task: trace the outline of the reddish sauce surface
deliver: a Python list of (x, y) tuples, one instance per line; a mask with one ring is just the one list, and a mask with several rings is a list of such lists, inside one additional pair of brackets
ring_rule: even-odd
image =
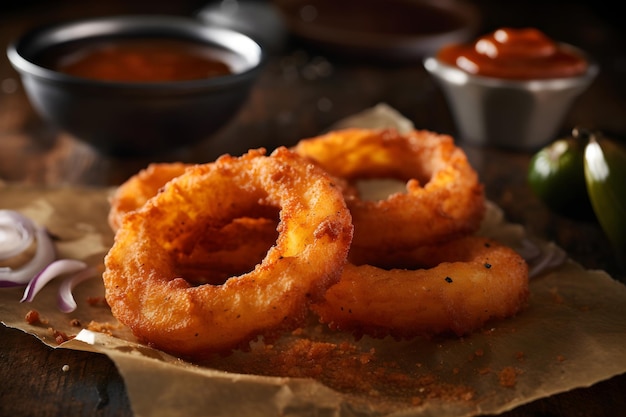
[(455, 66), (469, 73), (485, 76), (498, 78), (526, 80), (531, 79), (544, 79), (577, 76), (587, 71), (588, 63), (584, 57), (577, 53), (560, 45), (535, 28), (518, 29), (502, 28), (479, 38), (473, 44), (451, 45), (439, 51), (437, 58), (441, 61), (449, 65)]
[(215, 51), (204, 45), (182, 40), (151, 38), (139, 38), (137, 39), (111, 40), (94, 44), (86, 44), (69, 51), (59, 52), (53, 57), (48, 57), (49, 62), (47, 66), (65, 73), (85, 78), (111, 81), (134, 82), (156, 82), (179, 81), (201, 79), (231, 74), (232, 71), (228, 65), (217, 57)]

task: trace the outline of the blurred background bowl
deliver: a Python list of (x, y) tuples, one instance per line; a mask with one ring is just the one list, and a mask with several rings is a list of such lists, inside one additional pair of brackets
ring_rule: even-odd
[(442, 88), (457, 127), (459, 138), (468, 143), (479, 146), (491, 146), (520, 151), (534, 151), (555, 139), (569, 111), (577, 98), (587, 89), (599, 71), (598, 65), (582, 51), (572, 46), (561, 44), (564, 48), (569, 48), (577, 52), (589, 62), (588, 70), (583, 75), (549, 79), (515, 80), (474, 75), (457, 67), (445, 64), (434, 56), (425, 59), (424, 66)]
[[(103, 153), (122, 156), (152, 155), (184, 147), (207, 139), (235, 115), (246, 100), (264, 62), (264, 52), (259, 44), (246, 35), (224, 28), (213, 28), (194, 19), (175, 16), (137, 15), (95, 18), (62, 23), (33, 29), (7, 46), (7, 55), (12, 65), (19, 73), (28, 98), (36, 111), (43, 117)], [(92, 41), (131, 39), (173, 39), (198, 43), (214, 51), (232, 70), (230, 74), (180, 81), (110, 81), (73, 76), (46, 66), (42, 60), (45, 55)]]
[(284, 48), (289, 34), (277, 7), (270, 1), (248, 0), (223, 0), (210, 2), (196, 12), (196, 17), (206, 24), (212, 27), (223, 27), (235, 30), (249, 36), (260, 44), (266, 52), (279, 53)]
[(426, 56), (433, 53), (446, 44), (466, 41), (472, 38), (480, 27), (481, 17), (479, 10), (472, 3), (462, 0), (301, 0), (274, 0), (273, 2), (291, 33), (323, 52), (350, 59), (372, 59), (389, 63), (409, 63), (420, 62)]

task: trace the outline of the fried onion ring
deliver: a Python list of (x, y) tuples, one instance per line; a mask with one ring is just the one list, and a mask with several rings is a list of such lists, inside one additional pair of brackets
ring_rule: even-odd
[[(105, 258), (104, 282), (106, 299), (115, 317), (130, 328), (138, 339), (165, 351), (195, 359), (216, 352), (225, 352), (245, 346), (259, 335), (270, 338), (298, 325), (306, 316), (310, 302), (321, 299), (326, 289), (337, 281), (345, 263), (353, 232), (350, 214), (340, 191), (324, 171), (281, 146), (268, 157), (263, 150), (253, 150), (239, 158), (226, 155), (211, 163), (191, 167), (183, 174), (168, 182), (164, 189), (138, 209), (125, 215), (112, 247)], [(263, 259), (252, 271), (227, 278), (223, 284), (192, 285), (182, 273), (198, 245), (207, 251), (220, 246), (220, 230), (241, 218), (264, 219), (279, 210), (278, 238)]]
[[(484, 215), (484, 191), (477, 174), (469, 163), (464, 152), (455, 145), (452, 137), (423, 130), (416, 130), (404, 135), (393, 129), (376, 130), (372, 129), (344, 129), (300, 141), (292, 148), (295, 152), (312, 160), (333, 176), (346, 180), (353, 186), (344, 189), (344, 196), (352, 215), (355, 229), (353, 244), (354, 250), (389, 250), (404, 249), (445, 241), (477, 230)], [(389, 178), (406, 182), (406, 192), (396, 192), (382, 200), (372, 201), (360, 198), (355, 189), (358, 180)]]
[[(276, 227), (278, 222), (277, 214), (270, 219), (240, 218), (225, 226), (217, 232), (219, 236), (213, 236), (215, 242), (207, 247), (205, 238), (195, 246), (193, 253), (186, 255), (177, 261), (185, 278), (196, 285), (207, 283), (217, 284), (222, 283), (231, 275), (251, 271), (277, 239)], [(171, 180), (181, 175), (192, 165), (178, 162), (170, 163), (152, 163), (119, 186), (110, 198), (109, 225), (114, 231), (118, 229), (127, 213), (139, 208), (155, 195)]]
[(191, 165), (179, 162), (174, 162), (170, 163), (153, 163), (149, 165), (144, 169), (132, 176), (118, 187), (109, 199), (110, 207), (108, 222), (110, 226), (113, 230), (117, 230), (120, 226), (124, 215), (131, 211), (138, 209), (150, 198), (154, 196), (167, 182), (183, 173)]
[(465, 335), (477, 330), (491, 320), (502, 319), (514, 315), (526, 306), (529, 293), (527, 264), (515, 251), (493, 240), (475, 236), (467, 236), (436, 246), (426, 246), (404, 253), (396, 254), (394, 259), (387, 259), (385, 267), (394, 262), (405, 267), (422, 265), (424, 269), (386, 269), (368, 264), (362, 265), (347, 264), (340, 280), (328, 290), (323, 301), (312, 306), (322, 322), (337, 330), (350, 331), (359, 336), (366, 334), (376, 337), (393, 336), (399, 338), (445, 334)]

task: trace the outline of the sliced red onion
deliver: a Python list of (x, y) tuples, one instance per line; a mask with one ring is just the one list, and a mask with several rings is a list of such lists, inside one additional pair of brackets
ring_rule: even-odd
[(540, 247), (527, 238), (523, 238), (514, 248), (518, 254), (524, 258), (527, 262), (531, 262), (535, 259), (539, 258), (542, 255)]
[(98, 271), (95, 267), (89, 267), (82, 261), (67, 259), (55, 260), (55, 252), (53, 243), (45, 228), (37, 227), (33, 221), (19, 213), (11, 210), (0, 210), (0, 260), (6, 260), (18, 256), (27, 250), (36, 241), (36, 250), (34, 256), (20, 268), (0, 267), (0, 287), (20, 286), (27, 285), (21, 302), (31, 302), (40, 290), (51, 280), (63, 275), (72, 274), (62, 282), (57, 298), (57, 303), (60, 310), (64, 312), (75, 311), (76, 305), (72, 292), (74, 287), (83, 281), (96, 276)]
[(529, 263), (529, 277), (533, 278), (543, 273), (558, 267), (567, 261), (567, 253), (556, 245), (551, 245), (546, 249), (538, 259), (533, 260), (533, 262)]
[(74, 297), (72, 292), (75, 286), (88, 279), (96, 277), (98, 273), (98, 269), (95, 267), (89, 267), (80, 271), (65, 279), (61, 284), (57, 297), (57, 305), (60, 311), (67, 313), (73, 312), (77, 307)]
[(0, 260), (6, 260), (21, 254), (30, 247), (34, 240), (36, 227), (30, 219), (15, 211), (9, 210), (0, 210)]
[(529, 267), (529, 278), (533, 278), (543, 273), (551, 270), (557, 268), (568, 260), (566, 252), (555, 244), (551, 244), (541, 247), (528, 238), (524, 238), (513, 247), (517, 253), (525, 259)]
[(39, 291), (51, 280), (61, 275), (70, 274), (75, 273), (87, 268), (87, 263), (78, 260), (66, 259), (61, 259), (53, 262), (48, 265), (31, 280), (25, 290), (24, 295), (20, 302), (31, 302)]
[(37, 247), (36, 252), (32, 259), (26, 264), (19, 268), (0, 267), (0, 287), (20, 286), (28, 284), (33, 278), (37, 274), (55, 259), (55, 252), (53, 243), (45, 228), (36, 228), (35, 237), (37, 240)]

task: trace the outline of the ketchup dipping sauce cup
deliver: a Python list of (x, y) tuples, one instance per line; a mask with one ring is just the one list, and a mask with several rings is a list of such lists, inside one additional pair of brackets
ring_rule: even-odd
[(169, 152), (207, 139), (233, 117), (245, 101), (260, 71), (265, 55), (259, 44), (244, 34), (227, 29), (210, 27), (195, 19), (175, 16), (133, 15), (95, 18), (65, 22), (36, 28), (26, 33), (7, 47), (9, 61), (18, 72), (27, 95), (35, 110), (44, 118), (103, 153), (119, 156), (145, 156)]
[(581, 50), (573, 46), (553, 41), (540, 31), (533, 28), (514, 29), (503, 28), (481, 37), (471, 44), (450, 45), (443, 48), (435, 55), (425, 59), (424, 66), (442, 88), (457, 126), (461, 140), (473, 145), (491, 146), (520, 151), (535, 151), (554, 139), (575, 100), (586, 90), (599, 71), (598, 65)]

